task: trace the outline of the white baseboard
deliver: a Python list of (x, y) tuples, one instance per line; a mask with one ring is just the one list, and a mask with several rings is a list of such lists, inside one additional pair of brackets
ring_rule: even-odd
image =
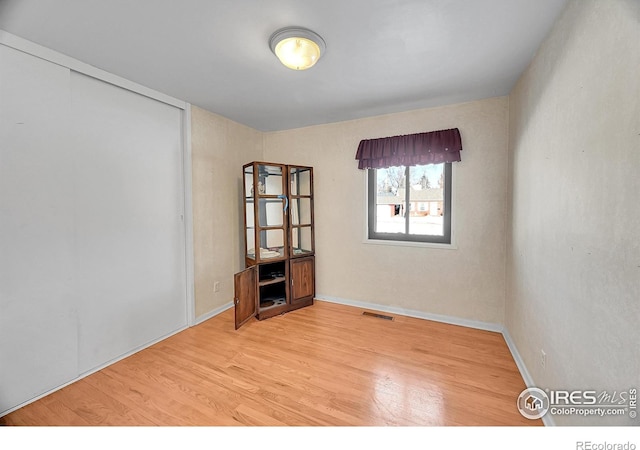
[[(527, 387), (537, 387), (524, 362), (507, 328), (503, 327), (502, 333), (522, 377)], [(555, 422), (549, 413), (541, 418), (545, 426), (556, 426)]]
[(0, 417), (4, 416), (25, 406), (49, 395), (84, 378), (101, 370), (130, 356), (153, 345), (187, 329), (189, 326), (184, 326), (159, 338), (153, 340), (147, 343), (137, 347), (117, 357), (86, 372), (80, 374), (73, 379), (63, 384), (53, 388), (39, 395), (24, 402), (5, 411), (0, 411)]
[[(324, 301), (389, 313), (399, 314), (405, 316), (434, 321), (488, 331), (497, 332), (502, 334), (520, 373), (527, 387), (535, 387), (535, 384), (513, 340), (506, 327), (501, 324), (470, 320), (452, 316), (432, 314), (420, 311), (360, 301), (341, 298), (318, 294), (315, 298), (320, 301)], [(547, 413), (542, 419), (545, 426), (555, 426), (555, 422), (551, 416)]]
[(514, 359), (519, 370), (524, 380), (527, 387), (535, 387), (535, 384), (522, 358), (519, 353), (515, 344), (509, 332), (505, 327), (502, 333)]
[(397, 314), (405, 316), (429, 320), (483, 330), (502, 333), (503, 325), (493, 323), (471, 320), (452, 316), (433, 314), (420, 311), (360, 301), (341, 298), (318, 294), (315, 298), (320, 301), (324, 301), (384, 312)]
[(233, 302), (229, 302), (207, 313), (200, 316), (196, 317), (194, 325), (198, 325), (206, 321), (231, 308), (234, 306)]
[[(0, 417), (8, 414), (49, 395), (84, 378), (105, 368), (138, 352), (151, 346), (176, 334), (187, 329), (189, 326), (184, 326), (166, 335), (138, 347), (118, 357), (88, 371), (79, 375), (73, 379), (61, 385), (51, 389), (41, 394), (5, 411), (0, 411)], [(234, 306), (232, 301), (220, 307), (215, 309), (204, 315), (197, 317), (195, 325), (199, 324), (225, 311)]]

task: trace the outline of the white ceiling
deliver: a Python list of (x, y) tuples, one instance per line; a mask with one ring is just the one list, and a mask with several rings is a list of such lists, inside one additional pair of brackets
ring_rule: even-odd
[[(0, 29), (262, 131), (280, 130), (499, 96), (508, 94), (564, 7), (565, 0), (113, 0), (0, 0)], [(307, 71), (293, 71), (282, 66), (269, 49), (268, 39), (276, 29), (294, 25), (311, 28), (326, 40), (327, 51), (317, 64)]]

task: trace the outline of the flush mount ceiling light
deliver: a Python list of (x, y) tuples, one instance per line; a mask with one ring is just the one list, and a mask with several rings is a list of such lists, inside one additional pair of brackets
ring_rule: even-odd
[(278, 30), (272, 34), (269, 40), (270, 47), (273, 52), (286, 67), (296, 70), (304, 70), (313, 66), (325, 51), (326, 45), (323, 39), (316, 33), (305, 28), (297, 27), (287, 27)]

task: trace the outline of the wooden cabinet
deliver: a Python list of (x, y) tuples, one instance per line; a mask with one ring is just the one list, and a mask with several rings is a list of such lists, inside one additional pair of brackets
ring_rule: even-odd
[(236, 329), (255, 316), (260, 320), (313, 304), (315, 292), (315, 265), (313, 201), (313, 171), (311, 167), (262, 162), (253, 162), (243, 166), (243, 181), (245, 270), (235, 275), (235, 321)]
[(292, 259), (290, 262), (290, 287), (291, 285), (290, 295), (292, 303), (297, 303), (315, 295), (314, 278), (315, 269), (314, 266), (314, 257), (306, 257), (304, 258)]

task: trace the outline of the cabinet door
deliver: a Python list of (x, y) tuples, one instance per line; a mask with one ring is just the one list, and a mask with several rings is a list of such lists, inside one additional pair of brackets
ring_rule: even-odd
[(257, 266), (252, 266), (234, 275), (235, 329), (237, 329), (257, 314), (258, 305), (257, 286)]
[(289, 166), (289, 173), (290, 211), (289, 216), (289, 245), (290, 243), (289, 254), (292, 257), (300, 257), (314, 255), (313, 205), (313, 176), (311, 167), (293, 166)]
[(291, 299), (292, 303), (305, 298), (313, 297), (315, 294), (314, 257), (302, 258), (292, 259), (290, 265), (291, 289)]
[(244, 166), (244, 185), (246, 244), (245, 258), (252, 264), (287, 258), (287, 251), (286, 216), (289, 202), (287, 197), (285, 187), (286, 172), (284, 164), (258, 163), (254, 162)]

